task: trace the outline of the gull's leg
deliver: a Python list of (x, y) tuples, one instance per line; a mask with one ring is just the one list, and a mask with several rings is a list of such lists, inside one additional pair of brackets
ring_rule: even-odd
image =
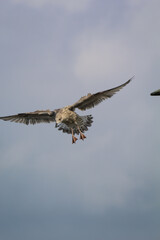
[(72, 145), (74, 142), (75, 144), (78, 139), (74, 136), (73, 129), (71, 127), (72, 135)]
[(78, 128), (80, 135), (80, 139), (83, 140), (87, 137), (81, 132), (81, 131), (79, 127)]

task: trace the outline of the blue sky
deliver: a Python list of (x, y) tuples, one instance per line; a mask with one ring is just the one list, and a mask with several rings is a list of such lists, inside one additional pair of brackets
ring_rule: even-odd
[(78, 114), (92, 114), (95, 122), (86, 134), (87, 138), (84, 142), (78, 140), (75, 145), (71, 145), (71, 136), (60, 132), (55, 129), (53, 124), (41, 124), (32, 126), (0, 121), (0, 189), (1, 193), (0, 204), (0, 239), (5, 240), (35, 239), (78, 240), (86, 240), (90, 239), (99, 240), (129, 240), (156, 240), (160, 239), (159, 221), (160, 208), (159, 173), (160, 140), (159, 119), (159, 97), (151, 97), (150, 93), (160, 88), (160, 71), (159, 67), (160, 51), (159, 45), (160, 39), (159, 25), (160, 19), (159, 12), (160, 4), (158, 0), (149, 1), (145, 0), (99, 1), (93, 0), (8, 0), (0, 2), (0, 73), (1, 77), (0, 100), (0, 115), (2, 116), (42, 109), (48, 109), (53, 110), (73, 103), (89, 92), (95, 92), (114, 87), (126, 81), (135, 74), (133, 81), (112, 98), (99, 105), (95, 108)]

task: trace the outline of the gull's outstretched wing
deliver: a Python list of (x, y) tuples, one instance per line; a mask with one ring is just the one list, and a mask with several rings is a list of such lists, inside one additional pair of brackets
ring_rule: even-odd
[(133, 77), (132, 78), (128, 80), (128, 81), (121, 85), (117, 87), (107, 90), (93, 94), (90, 94), (90, 93), (86, 96), (80, 98), (77, 102), (70, 106), (70, 109), (73, 110), (76, 108), (81, 109), (79, 110), (84, 110), (89, 109), (97, 105), (106, 99), (111, 97), (125, 86), (131, 81)]
[(23, 123), (27, 125), (30, 124), (43, 123), (41, 122), (47, 123), (54, 122), (56, 113), (57, 112), (48, 110), (44, 111), (36, 110), (38, 111), (25, 113), (20, 113), (16, 115), (7, 116), (1, 117), (0, 118), (1, 119), (5, 121), (17, 122), (18, 123)]

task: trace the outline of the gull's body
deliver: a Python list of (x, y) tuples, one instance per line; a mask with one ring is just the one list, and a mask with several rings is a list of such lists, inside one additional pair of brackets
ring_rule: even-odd
[(75, 111), (76, 108), (83, 110), (89, 109), (97, 105), (104, 100), (111, 97), (117, 92), (120, 90), (130, 82), (132, 78), (125, 83), (117, 87), (107, 90), (93, 94), (90, 94), (90, 93), (86, 96), (80, 98), (77, 102), (72, 105), (67, 106), (59, 109), (56, 109), (52, 111), (48, 110), (43, 111), (45, 110), (40, 111), (38, 110), (34, 112), (25, 113), (21, 113), (16, 115), (1, 117), (0, 118), (1, 119), (5, 121), (10, 121), (14, 122), (23, 123), (27, 125), (30, 124), (34, 124), (44, 122), (48, 123), (52, 122), (56, 122), (55, 128), (56, 127), (58, 127), (58, 130), (62, 130), (62, 131), (72, 135), (72, 143), (75, 143), (77, 139), (74, 135), (76, 134), (80, 134), (80, 139), (84, 140), (86, 137), (83, 133), (88, 130), (88, 127), (90, 127), (93, 121), (91, 120), (93, 119), (92, 115), (88, 115), (82, 116), (78, 115)]

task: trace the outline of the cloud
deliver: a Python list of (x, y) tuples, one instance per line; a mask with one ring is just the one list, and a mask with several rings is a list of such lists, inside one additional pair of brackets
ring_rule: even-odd
[(88, 83), (89, 83), (97, 79), (100, 81), (101, 80), (105, 78), (109, 78), (110, 76), (115, 74), (115, 72), (119, 73), (125, 71), (128, 59), (129, 58), (129, 54), (127, 46), (122, 42), (117, 40), (109, 39), (105, 36), (103, 37), (105, 38), (99, 37), (97, 37), (97, 33), (95, 31), (94, 37), (89, 35), (85, 34), (84, 40), (79, 40), (79, 42), (77, 46), (76, 45), (77, 52), (77, 56), (74, 67), (75, 75), (85, 81), (86, 81), (87, 78)]
[[(113, 7), (111, 12), (105, 1), (94, 2), (92, 9), (87, 8), (91, 1), (40, 1), (29, 0), (23, 1), (13, 0), (17, 4), (31, 5), (28, 9), (19, 7), (11, 7), (12, 14), (6, 15), (6, 11), (1, 7), (6, 19), (0, 22), (8, 25), (1, 27), (5, 29), (1, 46), (2, 79), (1, 90), (1, 115), (48, 108), (53, 109), (71, 103), (90, 91), (95, 92), (109, 87), (113, 87), (135, 74), (135, 79), (123, 90), (110, 100), (85, 113), (81, 112), (80, 115), (93, 113), (94, 119), (93, 127), (86, 133), (87, 141), (78, 141), (76, 145), (72, 145), (70, 136), (54, 129), (54, 124), (46, 125), (25, 126), (14, 123), (0, 122), (1, 138), (0, 184), (1, 194), (0, 204), (1, 208), (1, 239), (22, 239), (25, 234), (26, 238), (43, 239), (47, 237), (42, 235), (48, 233), (47, 239), (51, 239), (52, 231), (55, 239), (92, 239), (130, 239), (155, 239), (159, 230), (154, 219), (154, 209), (159, 209), (159, 142), (159, 104), (158, 99), (149, 97), (150, 90), (159, 89), (159, 47), (160, 35), (158, 30), (159, 18), (159, 1), (155, 6), (155, 0), (139, 5), (137, 0), (135, 6), (127, 4), (135, 1), (129, 0), (125, 7), (120, 3), (121, 9), (112, 1)], [(69, 17), (56, 11), (55, 15), (46, 6), (50, 6), (71, 12), (87, 10), (81, 14), (73, 14)], [(34, 15), (31, 7), (40, 9)], [(95, 231), (97, 237), (89, 235)], [(106, 83), (106, 79), (116, 82)], [(33, 228), (28, 229), (28, 221)], [(74, 234), (77, 229), (76, 235), (72, 237), (68, 234)], [(97, 216), (103, 217), (101, 223)], [(95, 226), (92, 221), (95, 215)], [(111, 209), (116, 210), (109, 215)], [(64, 237), (60, 237), (60, 233), (64, 233)], [(23, 229), (21, 235), (18, 229)], [(152, 236), (147, 233), (154, 232)], [(126, 219), (124, 224), (124, 214)], [(64, 216), (67, 211), (68, 215)]]
[[(112, 77), (117, 78), (122, 76), (129, 77), (135, 74), (143, 75), (149, 72), (154, 62), (158, 61), (159, 51), (159, 45), (160, 35), (158, 31), (158, 21), (159, 15), (157, 6), (158, 2), (156, 0), (145, 4), (138, 4), (137, 0), (137, 8), (133, 8), (129, 7), (127, 14), (123, 17), (126, 21), (119, 21), (116, 27), (116, 31), (114, 31), (114, 25), (107, 23), (107, 25), (101, 22), (96, 24), (93, 28), (87, 29), (77, 36), (75, 43), (75, 55), (74, 70), (76, 77), (85, 83), (85, 82), (89, 84), (96, 82), (105, 81), (107, 78), (112, 79)], [(132, 0), (128, 3), (132, 5)], [(154, 15), (149, 14), (154, 11)]]
[(126, 4), (133, 6), (132, 7), (136, 6), (135, 7), (144, 5), (144, 3), (145, 5), (147, 1), (150, 2), (147, 0), (126, 0)]
[(71, 12), (78, 11), (82, 11), (86, 9), (89, 5), (89, 3), (93, 0), (80, 0), (82, 1), (69, 0), (65, 1), (67, 0), (12, 0), (14, 3), (19, 4), (24, 4), (32, 7), (36, 7), (37, 8), (42, 7), (46, 5), (50, 5), (64, 8), (66, 10)]

